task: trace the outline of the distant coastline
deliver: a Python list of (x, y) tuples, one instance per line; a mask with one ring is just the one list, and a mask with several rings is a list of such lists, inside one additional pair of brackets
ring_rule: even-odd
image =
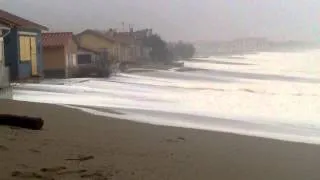
[(261, 52), (286, 52), (303, 51), (315, 49), (320, 48), (320, 44), (313, 42), (294, 41), (290, 41), (276, 42), (261, 38), (245, 38), (243, 39), (239, 39), (231, 41), (215, 41), (197, 42), (196, 44), (197, 52), (196, 56), (204, 57), (213, 55), (216, 56), (244, 55), (245, 54), (253, 54)]

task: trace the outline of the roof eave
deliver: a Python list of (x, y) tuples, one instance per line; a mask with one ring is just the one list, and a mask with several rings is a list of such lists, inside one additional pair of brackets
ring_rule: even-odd
[(49, 29), (47, 27), (39, 25), (40, 26), (16, 26), (17, 28), (30, 29), (36, 29), (42, 31), (49, 31)]
[(19, 28), (34, 29), (35, 29), (46, 31), (50, 31), (48, 30), (50, 29), (45, 26), (41, 26), (43, 25), (36, 24), (33, 26), (23, 26), (12, 22), (7, 20), (2, 20), (4, 19), (0, 20), (0, 22), (6, 25), (10, 28), (16, 27)]
[(95, 32), (94, 30), (88, 29), (76, 35), (76, 37), (79, 37), (85, 34), (91, 34), (95, 36), (98, 36), (108, 41), (115, 43), (116, 41), (113, 39), (112, 39), (105, 35), (101, 34), (98, 33), (100, 32)]

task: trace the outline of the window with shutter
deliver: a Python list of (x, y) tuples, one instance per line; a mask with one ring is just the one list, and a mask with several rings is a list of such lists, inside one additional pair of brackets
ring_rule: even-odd
[(21, 36), (19, 37), (20, 43), (20, 60), (23, 61), (30, 61), (31, 59), (32, 54), (31, 51), (31, 37), (27, 36)]

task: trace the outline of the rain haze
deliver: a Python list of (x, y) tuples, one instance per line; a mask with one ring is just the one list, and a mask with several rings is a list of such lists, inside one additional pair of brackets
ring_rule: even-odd
[(0, 0), (0, 4), (1, 8), (31, 19), (35, 19), (39, 22), (45, 24), (53, 31), (71, 31), (78, 32), (87, 27), (103, 28), (116, 27), (122, 28), (122, 22), (125, 22), (126, 26), (131, 23), (137, 29), (146, 27), (151, 28), (168, 40), (228, 40), (236, 38), (257, 37), (266, 37), (273, 40), (304, 40), (313, 41), (318, 39), (320, 31), (319, 24), (320, 11), (318, 9), (320, 2), (316, 0), (309, 0), (305, 1), (297, 0), (203, 0), (166, 0), (162, 1), (154, 0), (93, 0), (89, 1), (85, 0), (70, 0), (66, 1), (62, 0)]
[(70, 180), (89, 179), (172, 180), (206, 180), (210, 179), (233, 180), (320, 180), (320, 22), (320, 0), (0, 0), (0, 179), (12, 180), (19, 179), (66, 179)]

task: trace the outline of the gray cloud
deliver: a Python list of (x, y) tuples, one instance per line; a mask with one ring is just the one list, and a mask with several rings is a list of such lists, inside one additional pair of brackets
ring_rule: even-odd
[(121, 22), (126, 22), (126, 28), (128, 24), (133, 24), (137, 28), (153, 28), (167, 39), (174, 40), (180, 39), (195, 40), (218, 40), (238, 38), (252, 36), (266, 37), (277, 40), (314, 40), (318, 38), (320, 33), (320, 13), (318, 9), (320, 6), (320, 1), (316, 0), (205, 0), (96, 0), (54, 0), (0, 0), (1, 8), (10, 11), (37, 21), (49, 26), (52, 30), (77, 31), (87, 27), (100, 28), (104, 28), (117, 27), (121, 29)]

